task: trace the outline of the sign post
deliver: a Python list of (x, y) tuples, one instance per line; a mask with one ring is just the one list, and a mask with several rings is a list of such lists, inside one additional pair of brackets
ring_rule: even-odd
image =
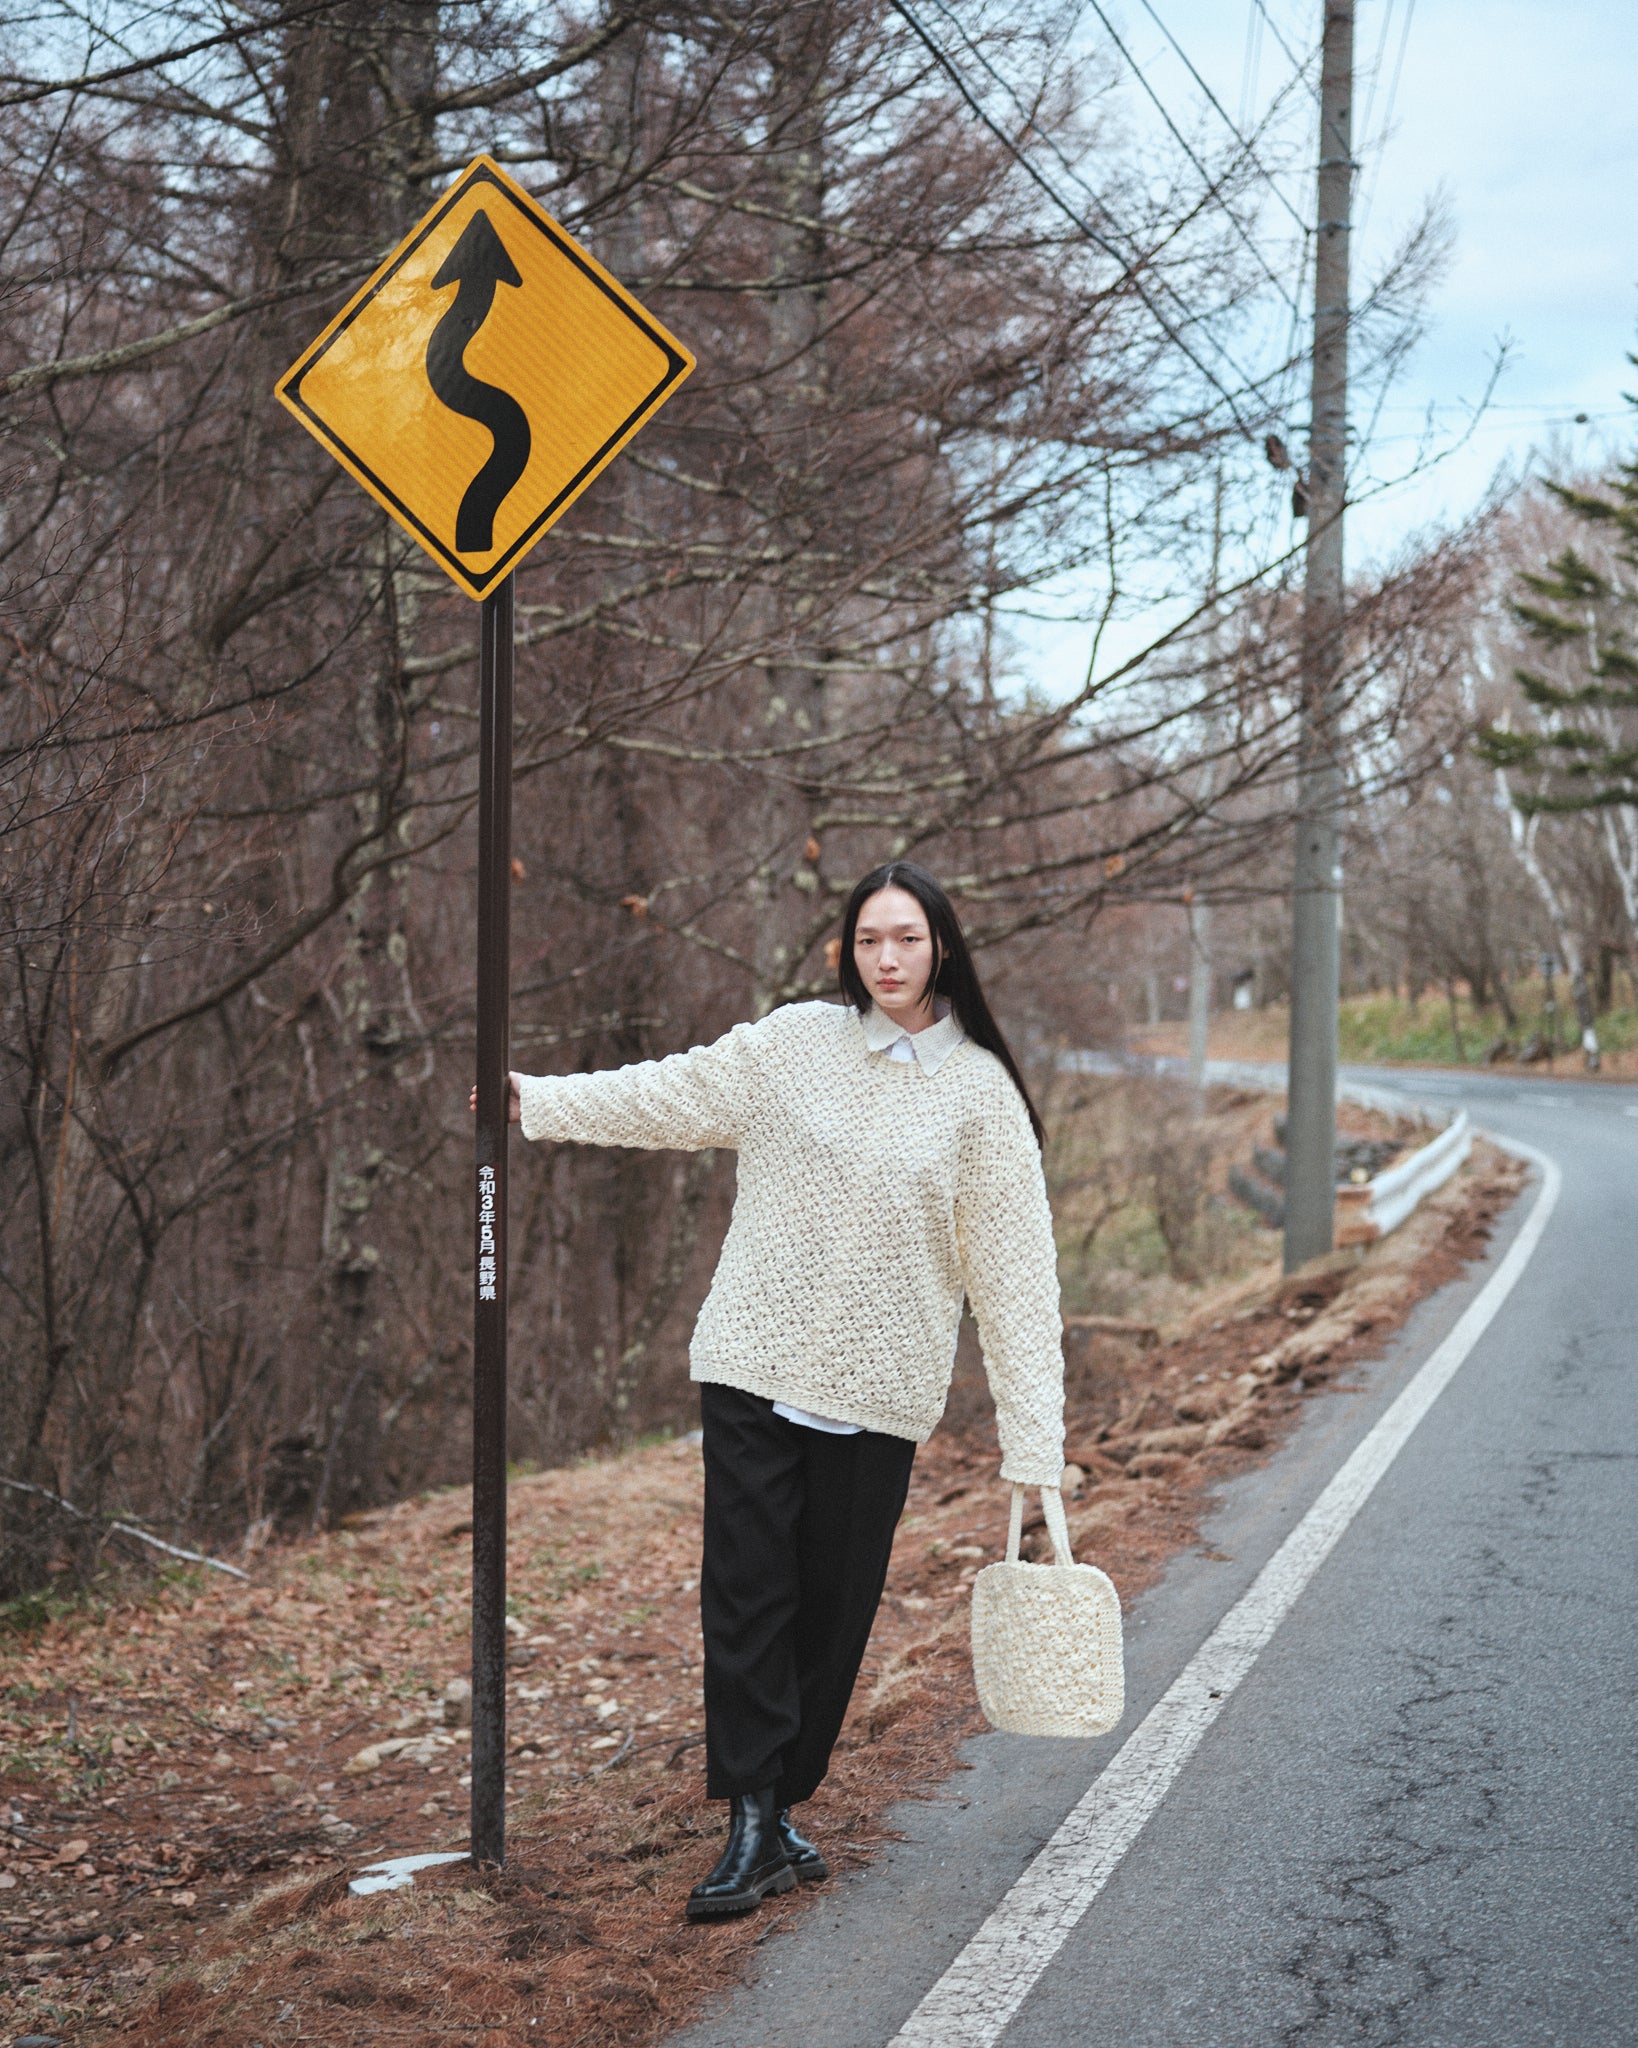
[(471, 1855), (474, 1862), (504, 1865), (507, 1445), (507, 1293), (510, 831), (513, 720), (514, 588), (510, 573), (482, 603), (480, 634), (480, 698), (476, 1045), (475, 1238), (471, 1667), (473, 1734), (471, 1770)]
[(507, 1366), (506, 1351), (510, 836), (515, 566), (694, 368), (693, 358), (598, 262), (491, 159), (479, 155), (278, 382), (276, 397), (480, 607), (474, 1285), (471, 1859), (501, 1866), (505, 1849)]

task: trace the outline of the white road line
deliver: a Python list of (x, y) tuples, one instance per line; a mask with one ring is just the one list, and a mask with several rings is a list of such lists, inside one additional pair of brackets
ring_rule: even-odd
[(1506, 1300), (1535, 1250), (1559, 1197), (1563, 1177), (1554, 1161), (1533, 1149), (1508, 1139), (1506, 1148), (1530, 1159), (1542, 1175), (1542, 1186), (1525, 1224), (1499, 1266), (1443, 1340), (1330, 1481), (1286, 1540), (894, 2037), (888, 2048), (991, 2048), (1101, 1890), (1274, 1632)]

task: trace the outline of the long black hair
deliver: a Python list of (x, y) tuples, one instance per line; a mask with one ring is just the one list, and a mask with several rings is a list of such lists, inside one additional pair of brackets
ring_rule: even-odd
[(856, 963), (854, 951), (857, 922), (865, 901), (886, 888), (900, 888), (915, 898), (927, 916), (935, 963), (923, 995), (944, 996), (967, 1037), (993, 1054), (1003, 1065), (1021, 1095), (1038, 1143), (1044, 1145), (1044, 1127), (1016, 1061), (986, 1002), (958, 916), (945, 890), (929, 872), (912, 861), (893, 861), (871, 870), (853, 887), (844, 915), (837, 966), (842, 993), (862, 1018), (873, 1004)]

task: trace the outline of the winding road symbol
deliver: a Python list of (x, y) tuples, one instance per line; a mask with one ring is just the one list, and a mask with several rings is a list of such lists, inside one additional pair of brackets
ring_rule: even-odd
[(483, 554), (492, 550), (495, 515), (523, 474), (530, 456), (532, 437), (527, 414), (509, 392), (471, 376), (464, 364), (464, 352), (490, 313), (498, 284), (520, 288), (523, 282), (486, 210), (477, 209), (431, 281), (433, 291), (457, 285), (457, 294), (431, 334), (426, 351), (426, 374), (437, 397), (453, 411), (486, 427), (493, 437), (493, 451), (465, 490), (456, 516), (455, 549), (462, 554)]
[[(695, 366), (692, 354), (497, 162), (479, 154), (276, 382), (276, 397), (470, 599), (485, 600), (648, 421)], [(468, 425), (486, 428), (490, 447)]]

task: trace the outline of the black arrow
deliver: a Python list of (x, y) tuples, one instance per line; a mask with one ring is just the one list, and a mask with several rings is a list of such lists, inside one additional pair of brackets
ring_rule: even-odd
[(487, 213), (480, 208), (472, 217), (431, 283), (434, 290), (457, 284), (457, 296), (436, 325), (427, 345), (426, 370), (432, 389), (448, 408), (485, 426), (493, 436), (493, 452), (466, 489), (458, 511), (454, 547), (463, 554), (491, 551), (495, 514), (528, 465), (532, 435), (526, 413), (508, 393), (467, 373), (463, 353), (491, 311), (497, 283), (520, 287), (522, 280)]

